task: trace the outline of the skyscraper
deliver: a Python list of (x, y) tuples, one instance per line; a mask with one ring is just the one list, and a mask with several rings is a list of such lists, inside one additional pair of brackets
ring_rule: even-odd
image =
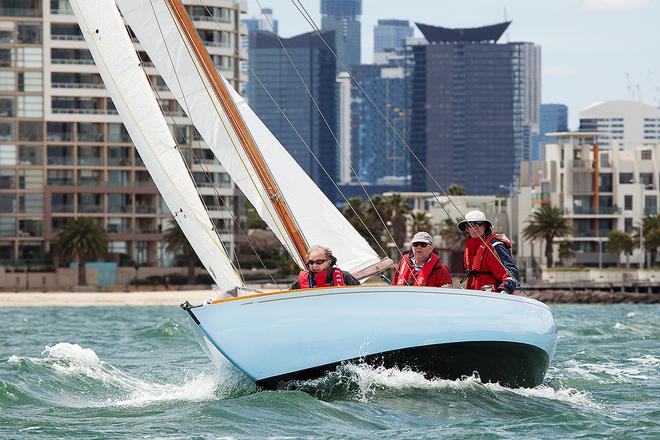
[(410, 122), (410, 108), (409, 77), (405, 64), (393, 62), (388, 65), (363, 65), (353, 66), (352, 73), (359, 82), (367, 96), (353, 84), (351, 95), (351, 141), (352, 165), (363, 183), (377, 184), (387, 179), (397, 178), (399, 183), (405, 183), (409, 175), (407, 151), (398, 138), (373, 107), (375, 105), (400, 136), (407, 140)]
[(568, 130), (568, 109), (566, 105), (562, 104), (542, 104), (540, 107), (540, 116), (539, 133), (534, 135), (533, 134), (530, 155), (530, 160), (534, 161), (544, 158), (543, 148), (545, 144), (556, 142), (556, 137), (546, 136), (546, 133), (553, 132), (564, 132)]
[[(110, 258), (132, 260), (137, 264), (158, 264), (163, 256), (163, 230), (172, 215), (162, 201), (130, 139), (105, 88), (67, 0), (11, 2), (16, 6), (0, 9), (0, 96), (0, 260), (9, 261), (41, 258), (49, 250), (51, 242), (70, 218), (92, 217), (108, 232)], [(153, 85), (177, 140), (190, 164), (193, 178), (229, 253), (233, 248), (234, 226), (226, 207), (234, 207), (234, 185), (207, 147), (195, 134), (190, 122), (144, 53), (140, 52), (145, 72)], [(216, 66), (235, 88), (242, 81), (234, 47), (240, 36), (239, 16), (245, 9), (240, 2), (211, 0), (203, 7), (184, 3)]]
[(408, 20), (387, 19), (389, 20), (378, 20), (378, 24), (374, 28), (374, 53), (377, 54), (389, 51), (403, 50), (406, 39), (413, 36), (413, 30)]
[[(464, 186), (469, 194), (486, 194), (507, 193), (518, 181), (521, 161), (529, 157), (532, 132), (537, 131), (540, 102), (540, 48), (528, 42), (500, 44), (496, 43), (511, 22), (506, 22), (490, 26), (466, 29), (453, 29), (417, 24), (429, 44), (412, 46), (414, 59), (412, 86), (412, 112), (411, 147), (435, 180), (445, 188), (452, 183)], [(438, 191), (437, 185), (414, 159), (411, 163), (412, 189), (418, 191)]]
[[(250, 76), (247, 89), (250, 106), (298, 163), (331, 200), (335, 199), (334, 181), (338, 178), (337, 146), (332, 133), (336, 128), (335, 58), (318, 35), (312, 32), (281, 39), (291, 60), (281, 46), (276, 36), (269, 32), (260, 31), (250, 33)], [(292, 60), (321, 110), (323, 118), (319, 113), (291, 64)], [(323, 33), (323, 38), (331, 44), (334, 40), (334, 32)], [(280, 112), (273, 99), (280, 105), (287, 117)], [(301, 136), (290, 126), (289, 120)]]
[[(321, 0), (321, 13), (322, 15), (321, 26), (322, 31), (334, 31), (335, 39), (335, 51), (342, 63), (348, 66), (360, 64), (361, 60), (361, 27), (359, 19), (362, 11), (362, 0)], [(342, 70), (343, 68), (340, 62), (337, 62), (337, 70)]]
[(276, 34), (278, 33), (278, 20), (273, 18), (273, 10), (270, 8), (262, 8), (259, 14), (254, 16), (251, 18), (246, 18), (241, 20), (241, 23), (245, 25), (248, 32), (257, 31), (261, 30), (264, 31), (270, 31)]

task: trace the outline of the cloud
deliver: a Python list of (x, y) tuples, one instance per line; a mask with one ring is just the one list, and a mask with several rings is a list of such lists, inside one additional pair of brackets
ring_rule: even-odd
[(650, 6), (650, 0), (583, 0), (587, 9), (602, 11), (615, 11), (626, 10), (641, 9)]
[(551, 65), (543, 67), (543, 74), (554, 77), (565, 78), (573, 77), (577, 75), (577, 71), (574, 67), (566, 65)]

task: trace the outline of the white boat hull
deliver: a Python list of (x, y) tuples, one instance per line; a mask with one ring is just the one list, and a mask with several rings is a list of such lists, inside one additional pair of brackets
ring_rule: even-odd
[(360, 361), (387, 366), (408, 367), (434, 377), (453, 379), (477, 373), (484, 382), (498, 382), (507, 386), (534, 387), (542, 382), (556, 347), (556, 328), (549, 308), (536, 300), (504, 294), (455, 289), (415, 287), (364, 287), (360, 286), (300, 290), (236, 298), (189, 309), (190, 314), (206, 337), (228, 360), (263, 387), (275, 388), (283, 382), (319, 377), (343, 362)]

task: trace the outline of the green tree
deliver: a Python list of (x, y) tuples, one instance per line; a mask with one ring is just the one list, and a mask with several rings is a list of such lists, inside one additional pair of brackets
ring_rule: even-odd
[(456, 184), (450, 184), (447, 189), (447, 194), (451, 196), (461, 196), (466, 194), (465, 189), (463, 186)]
[(381, 198), (381, 205), (376, 205), (378, 210), (383, 214), (382, 219), (386, 222), (387, 226), (397, 248), (401, 249), (407, 237), (407, 223), (408, 215), (411, 211), (411, 207), (408, 203), (408, 199), (402, 196), (398, 192)]
[[(655, 264), (657, 258), (658, 250), (660, 246), (660, 214), (646, 214), (642, 220), (641, 224), (643, 231), (643, 242), (644, 250), (650, 252), (651, 256), (649, 265)], [(639, 243), (640, 228), (636, 227), (634, 237), (635, 243)]]
[(247, 217), (247, 225), (248, 229), (268, 229), (267, 225), (261, 218), (257, 213), (253, 205), (245, 198), (245, 205)]
[(443, 222), (439, 232), (445, 246), (451, 250), (455, 251), (459, 251), (463, 249), (465, 237), (461, 231), (457, 227), (457, 222), (450, 218), (446, 218)]
[(622, 252), (626, 255), (627, 263), (629, 260), (628, 256), (632, 253), (634, 246), (634, 241), (630, 235), (618, 230), (614, 230), (609, 232), (607, 236), (606, 249), (607, 253), (617, 256), (617, 268), (619, 265), (619, 257)]
[[(342, 210), (343, 215), (360, 234), (361, 236), (365, 238), (372, 248), (379, 250), (381, 249), (386, 250), (387, 248), (382, 236), (384, 229), (382, 223), (372, 205), (369, 201), (364, 201), (359, 197), (348, 199), (348, 204)], [(381, 204), (381, 196), (373, 196), (372, 201), (377, 206)]]
[(195, 267), (197, 259), (196, 255), (192, 247), (188, 241), (178, 223), (174, 220), (172, 220), (169, 227), (165, 231), (164, 237), (165, 249), (169, 252), (182, 255), (187, 265), (187, 276), (189, 284), (194, 284), (195, 280)]
[(573, 247), (572, 243), (570, 241), (566, 240), (562, 240), (559, 244), (559, 256), (562, 261), (562, 264), (565, 264), (564, 260), (568, 259), (574, 256)]
[(539, 239), (545, 240), (545, 254), (548, 267), (553, 267), (554, 263), (553, 258), (553, 246), (555, 238), (567, 235), (571, 230), (567, 220), (560, 209), (549, 205), (544, 205), (532, 212), (527, 222), (527, 226), (523, 230), (523, 237), (531, 241)]
[(78, 265), (78, 285), (87, 285), (85, 265), (88, 261), (92, 261), (104, 257), (107, 253), (108, 244), (106, 233), (93, 218), (81, 217), (74, 219), (70, 219), (64, 226), (62, 230), (56, 237), (52, 245), (54, 254), (66, 261), (75, 260)]
[(410, 225), (413, 233), (417, 232), (422, 231), (428, 232), (432, 234), (433, 230), (433, 225), (431, 221), (432, 217), (430, 214), (422, 211), (417, 211), (410, 214)]

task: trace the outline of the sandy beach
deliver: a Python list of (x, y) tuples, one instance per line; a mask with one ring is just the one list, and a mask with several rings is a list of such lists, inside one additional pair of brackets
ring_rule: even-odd
[(100, 306), (176, 306), (188, 300), (191, 304), (200, 304), (207, 299), (215, 296), (215, 292), (208, 290), (158, 291), (110, 292), (0, 292), (0, 307), (77, 307)]

